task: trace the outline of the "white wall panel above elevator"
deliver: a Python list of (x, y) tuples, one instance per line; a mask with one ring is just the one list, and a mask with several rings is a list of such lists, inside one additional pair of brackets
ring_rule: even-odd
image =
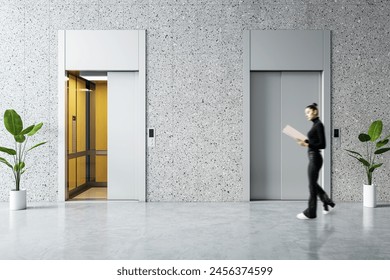
[(66, 52), (65, 57), (66, 70), (70, 70), (117, 71), (137, 71), (139, 68), (138, 62), (139, 42), (139, 30), (66, 30), (65, 35)]
[(323, 38), (326, 33), (318, 30), (255, 30), (251, 32), (251, 41), (250, 45), (251, 53), (251, 70), (254, 71), (300, 71), (323, 70)]

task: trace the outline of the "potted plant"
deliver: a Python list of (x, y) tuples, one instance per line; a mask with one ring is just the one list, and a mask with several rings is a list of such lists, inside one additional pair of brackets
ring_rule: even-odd
[(350, 156), (358, 160), (363, 166), (365, 170), (367, 178), (367, 184), (363, 184), (363, 205), (367, 207), (376, 207), (376, 187), (373, 183), (373, 172), (378, 168), (384, 164), (376, 162), (376, 156), (384, 153), (390, 150), (390, 148), (385, 146), (389, 143), (390, 134), (383, 139), (379, 139), (382, 133), (383, 124), (381, 120), (377, 120), (372, 122), (369, 128), (367, 133), (363, 133), (359, 134), (358, 138), (360, 142), (365, 144), (362, 154), (358, 152), (350, 150), (346, 150)]
[(4, 124), (6, 129), (14, 138), (15, 149), (3, 147), (0, 146), (0, 151), (12, 157), (10, 161), (0, 156), (0, 162), (4, 164), (12, 170), (15, 182), (15, 189), (10, 190), (10, 210), (20, 210), (26, 208), (26, 190), (20, 188), (21, 182), (21, 176), (26, 172), (26, 157), (30, 151), (46, 143), (47, 142), (42, 142), (27, 149), (27, 144), (30, 137), (37, 133), (43, 125), (43, 123), (29, 126), (23, 129), (23, 123), (21, 117), (13, 110), (10, 109), (5, 111), (4, 118)]

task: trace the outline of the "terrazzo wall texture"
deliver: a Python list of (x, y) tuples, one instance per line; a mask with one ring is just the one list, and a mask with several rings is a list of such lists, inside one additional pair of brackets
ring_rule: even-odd
[[(57, 29), (147, 29), (147, 124), (156, 129), (156, 147), (148, 149), (147, 197), (149, 201), (241, 201), (243, 192), (243, 135), (242, 85), (243, 45), (242, 41), (243, 29), (327, 29), (332, 31), (332, 105), (333, 127), (341, 129), (342, 147), (333, 149), (333, 195), (336, 200), (357, 201), (362, 199), (362, 183), (364, 179), (362, 168), (348, 157), (343, 148), (357, 149), (355, 137), (373, 120), (380, 118), (384, 120), (386, 132), (390, 130), (389, 102), (390, 92), (390, 6), (387, 1), (352, 0), (348, 1), (250, 0), (60, 0), (0, 0), (0, 110), (1, 116), (6, 108), (16, 108), (29, 123), (43, 121), (45, 125), (36, 140), (49, 140), (48, 144), (35, 151), (28, 160), (29, 169), (22, 184), (28, 189), (28, 200), (41, 200), (56, 201), (57, 194)], [(384, 156), (384, 168), (375, 173), (381, 201), (390, 201), (390, 156)], [(0, 166), (0, 201), (7, 201), (12, 178), (5, 166)], [(10, 140), (1, 125), (0, 145)]]

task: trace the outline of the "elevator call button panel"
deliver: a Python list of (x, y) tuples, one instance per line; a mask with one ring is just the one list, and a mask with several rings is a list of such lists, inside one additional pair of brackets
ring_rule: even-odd
[(155, 145), (155, 129), (153, 128), (149, 128), (148, 131), (148, 147), (154, 147)]

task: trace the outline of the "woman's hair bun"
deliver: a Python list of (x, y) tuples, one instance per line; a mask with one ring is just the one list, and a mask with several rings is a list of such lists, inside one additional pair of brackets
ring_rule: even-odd
[(309, 108), (313, 110), (318, 110), (318, 109), (317, 105), (318, 107), (317, 103), (312, 103), (312, 104), (307, 106), (306, 108)]

